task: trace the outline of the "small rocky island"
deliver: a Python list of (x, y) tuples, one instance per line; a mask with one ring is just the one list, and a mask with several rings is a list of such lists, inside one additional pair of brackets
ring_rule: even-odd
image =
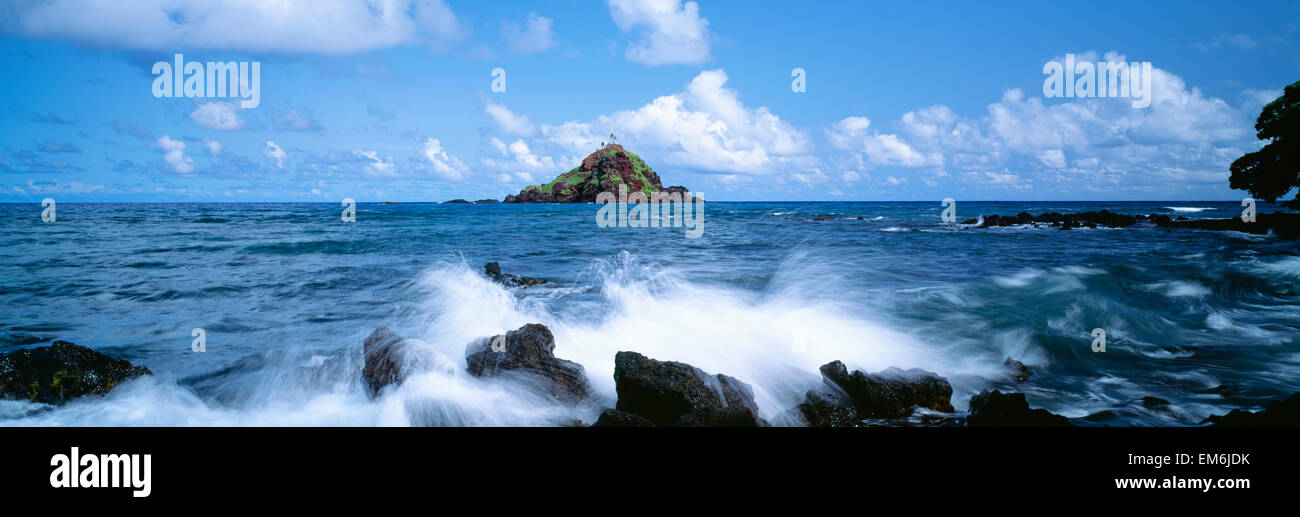
[(610, 144), (588, 155), (580, 165), (545, 184), (528, 186), (515, 195), (508, 195), (503, 202), (508, 203), (594, 203), (598, 194), (602, 192), (618, 193), (620, 185), (626, 186), (627, 192), (641, 192), (648, 195), (656, 192), (677, 193), (689, 202), (689, 190), (681, 186), (663, 187), (658, 174), (637, 155), (626, 150), (620, 144)]

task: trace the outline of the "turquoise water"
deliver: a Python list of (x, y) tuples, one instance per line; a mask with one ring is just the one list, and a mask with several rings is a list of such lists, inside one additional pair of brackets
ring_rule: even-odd
[[(1010, 385), (1001, 362), (1009, 356), (1033, 367), (1035, 375), (1016, 388), (1027, 393), (1031, 404), (1095, 425), (1195, 425), (1210, 414), (1256, 407), (1300, 389), (1300, 245), (1268, 236), (1152, 228), (1058, 230), (1049, 228), (970, 228), (940, 221), (940, 203), (707, 203), (702, 237), (688, 240), (682, 228), (597, 228), (592, 205), (360, 204), (355, 224), (342, 222), (337, 204), (59, 204), (56, 223), (42, 223), (37, 204), (0, 204), (0, 353), (64, 338), (149, 367), (157, 375), (121, 386), (106, 398), (85, 399), (57, 408), (0, 400), (0, 425), (549, 425), (593, 420), (602, 406), (613, 406), (613, 353), (626, 349), (734, 376), (754, 386), (762, 416), (776, 423), (818, 379), (816, 367), (835, 358), (870, 372), (890, 366), (927, 368), (951, 379), (958, 410), (979, 389)], [(588, 406), (560, 408), (506, 381), (476, 379), (464, 373), (464, 346), (473, 339), (530, 323), (543, 322), (557, 335), (556, 355), (583, 364), (599, 396)], [(357, 369), (362, 339), (381, 324), (412, 338), (433, 358), (430, 368), (375, 401), (366, 398)], [(1091, 211), (1219, 218), (1239, 216), (1240, 204), (1215, 202), (1089, 203), (958, 203), (958, 220), (989, 214)], [(499, 261), (504, 272), (551, 279), (546, 286), (506, 289), (479, 274), (487, 261)], [(1106, 330), (1107, 352), (1091, 352), (1093, 328)], [(205, 329), (206, 352), (191, 352), (194, 328)], [(1141, 398), (1167, 399), (1169, 406), (1147, 408)]]

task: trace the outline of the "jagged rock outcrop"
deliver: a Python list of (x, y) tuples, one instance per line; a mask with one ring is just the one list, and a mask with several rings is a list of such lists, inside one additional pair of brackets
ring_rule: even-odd
[(363, 356), (362, 379), (368, 395), (373, 399), (385, 386), (398, 385), (407, 377), (406, 367), (413, 357), (411, 344), (405, 339), (386, 327), (378, 327), (363, 341)]
[(758, 416), (758, 408), (754, 401), (752, 387), (738, 380), (722, 374), (710, 375), (691, 365), (672, 361), (658, 361), (635, 352), (622, 351), (616, 354), (614, 375), (618, 399), (615, 413), (602, 414), (603, 422), (597, 421), (599, 425), (621, 422), (641, 422), (627, 415), (634, 415), (656, 426), (735, 427), (761, 426), (765, 424)]
[(909, 417), (917, 407), (944, 413), (952, 413), (951, 397), (952, 389), (946, 379), (933, 373), (918, 369), (903, 370), (892, 367), (870, 375), (855, 369), (851, 374), (841, 361), (836, 360), (821, 366), (824, 387), (807, 391), (803, 402), (797, 408), (809, 425), (834, 427), (855, 426), (865, 419), (891, 420)]
[(496, 282), (509, 287), (520, 286), (528, 286), (546, 284), (547, 280), (538, 278), (523, 276), (518, 276), (507, 273), (502, 273), (498, 262), (489, 262), (484, 265), (484, 274), (490, 279)]
[(685, 187), (675, 186), (664, 188), (657, 173), (638, 156), (624, 149), (622, 145), (610, 144), (588, 155), (580, 165), (545, 184), (526, 187), (519, 194), (506, 196), (504, 203), (593, 203), (601, 192), (619, 193), (619, 185), (625, 186), (628, 192), (642, 192), (648, 194), (660, 191), (690, 195)]
[(1271, 402), (1266, 409), (1256, 412), (1252, 412), (1238, 409), (1221, 416), (1210, 416), (1206, 421), (1217, 427), (1300, 427), (1300, 393), (1295, 393), (1285, 400)]
[(1069, 427), (1074, 426), (1066, 418), (1043, 409), (1030, 409), (1023, 393), (1003, 393), (997, 390), (985, 390), (970, 399), (966, 422), (968, 427)]
[(0, 355), (0, 398), (23, 400), (48, 404), (60, 404), (85, 395), (104, 395), (122, 382), (138, 377), (153, 374), (147, 367), (133, 365), (127, 361), (107, 356), (87, 347), (59, 340), (49, 346), (19, 350), (11, 353)]
[(544, 325), (531, 323), (502, 335), (482, 338), (468, 346), (466, 352), (467, 372), (477, 377), (490, 377), (508, 375), (517, 375), (529, 381), (535, 381), (540, 390), (563, 402), (575, 403), (585, 398), (592, 392), (581, 364), (554, 357), (555, 340), (549, 329)]

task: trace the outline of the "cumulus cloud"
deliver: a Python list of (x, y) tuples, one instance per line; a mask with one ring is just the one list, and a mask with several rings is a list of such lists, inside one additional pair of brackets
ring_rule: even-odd
[(263, 155), (275, 161), (277, 168), (283, 168), (285, 160), (287, 156), (284, 150), (279, 145), (272, 141), (267, 141), (263, 150)]
[(502, 27), (502, 35), (510, 49), (515, 52), (523, 54), (529, 54), (547, 50), (554, 45), (553, 36), (553, 20), (531, 12), (525, 21), (509, 21), (504, 23)]
[(679, 93), (659, 97), (639, 108), (602, 115), (591, 121), (569, 121), (556, 125), (544, 124), (536, 128), (525, 118), (497, 105), (489, 106), (501, 133), (516, 137), (512, 143), (494, 137), (489, 142), (496, 153), (483, 159), (483, 164), (494, 171), (512, 173), (520, 170), (552, 173), (572, 167), (555, 165), (576, 163), (615, 133), (618, 142), (627, 145), (656, 164), (686, 168), (717, 175), (762, 175), (806, 169), (814, 165), (811, 142), (806, 135), (764, 107), (751, 108), (742, 103), (738, 93), (725, 87), (728, 77), (723, 70), (702, 71)]
[(155, 145), (163, 151), (163, 161), (174, 171), (181, 174), (187, 174), (192, 172), (195, 168), (193, 160), (185, 154), (186, 144), (181, 141), (172, 139), (169, 135), (164, 135), (156, 141)]
[[(660, 97), (636, 110), (622, 111), (599, 117), (595, 126), (614, 128), (620, 139), (641, 148), (656, 151), (667, 164), (711, 172), (754, 174), (766, 174), (781, 170), (781, 166), (810, 151), (811, 147), (808, 137), (765, 107), (749, 108), (742, 103), (737, 92), (724, 86), (729, 78), (723, 70), (703, 71), (693, 79), (682, 93)], [(567, 141), (578, 141), (570, 134)], [(578, 130), (582, 126), (569, 126)]]
[(423, 154), (433, 168), (435, 174), (446, 179), (457, 180), (463, 179), (469, 172), (468, 167), (459, 159), (450, 155), (443, 149), (439, 140), (435, 138), (427, 138), (424, 145)]
[(209, 129), (227, 131), (244, 129), (244, 122), (238, 115), (238, 104), (231, 102), (203, 102), (190, 114), (190, 118), (199, 126)]
[(611, 15), (617, 26), (624, 32), (641, 30), (641, 39), (629, 45), (625, 55), (628, 60), (649, 65), (682, 64), (700, 64), (711, 60), (708, 20), (700, 16), (698, 3), (692, 1), (684, 3), (680, 0), (609, 0)]
[(862, 152), (869, 162), (878, 166), (893, 166), (915, 167), (939, 165), (942, 161), (942, 156), (937, 153), (921, 153), (894, 134), (882, 134), (869, 130), (870, 121), (867, 117), (853, 116), (837, 122), (825, 131), (827, 140), (838, 149)]
[[(866, 166), (926, 169), (941, 177), (945, 168), (956, 168), (965, 182), (1004, 187), (1022, 187), (1034, 181), (1030, 175), (1005, 172), (1007, 168), (1029, 170), (1042, 182), (1102, 190), (1123, 185), (1132, 189), (1156, 189), (1155, 185), (1222, 182), (1229, 162), (1248, 148), (1250, 122), (1268, 96), (1244, 91), (1242, 104), (1235, 107), (1218, 98), (1209, 97), (1166, 70), (1153, 67), (1151, 105), (1146, 108), (1134, 108), (1127, 98), (1085, 98), (1047, 99), (1010, 88), (979, 117), (960, 117), (946, 106), (937, 105), (908, 112), (887, 130), (875, 131), (866, 117), (847, 117), (825, 129), (826, 140), (834, 147), (857, 154)], [(1113, 52), (1103, 56), (1106, 61), (1125, 61), (1125, 56)], [(1098, 60), (1097, 53), (1083, 53), (1078, 60)]]
[(51, 0), (40, 2), (23, 2), (7, 9), (9, 20), (0, 23), (5, 30), (33, 37), (62, 40), (120, 49), (163, 51), (182, 49), (225, 50), (261, 52), (343, 54), (364, 52), (396, 46), (425, 43), (437, 49), (464, 37), (468, 30), (443, 0), (347, 0), (324, 2), (313, 0), (235, 0), (220, 2), (201, 0), (142, 0), (126, 2), (67, 0)]
[(496, 103), (490, 103), (485, 108), (486, 113), (491, 117), (501, 132), (515, 136), (530, 136), (535, 132), (535, 128), (527, 116), (515, 114), (504, 105)]
[(522, 139), (517, 139), (512, 143), (508, 144), (495, 137), (490, 139), (490, 143), (499, 156), (491, 156), (483, 158), (483, 164), (491, 169), (515, 173), (532, 171), (552, 173), (558, 172), (559, 168), (553, 157), (534, 153), (527, 143)]

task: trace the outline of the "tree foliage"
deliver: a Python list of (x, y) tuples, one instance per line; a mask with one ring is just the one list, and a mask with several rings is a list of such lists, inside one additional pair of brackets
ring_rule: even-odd
[[(1246, 154), (1233, 162), (1230, 167), (1230, 185), (1232, 189), (1246, 190), (1254, 196), (1272, 202), (1285, 195), (1300, 184), (1300, 80), (1285, 87), (1283, 95), (1264, 107), (1256, 122), (1257, 138), (1269, 142), (1258, 151)], [(1289, 208), (1300, 209), (1300, 192), (1296, 198), (1283, 204)]]

